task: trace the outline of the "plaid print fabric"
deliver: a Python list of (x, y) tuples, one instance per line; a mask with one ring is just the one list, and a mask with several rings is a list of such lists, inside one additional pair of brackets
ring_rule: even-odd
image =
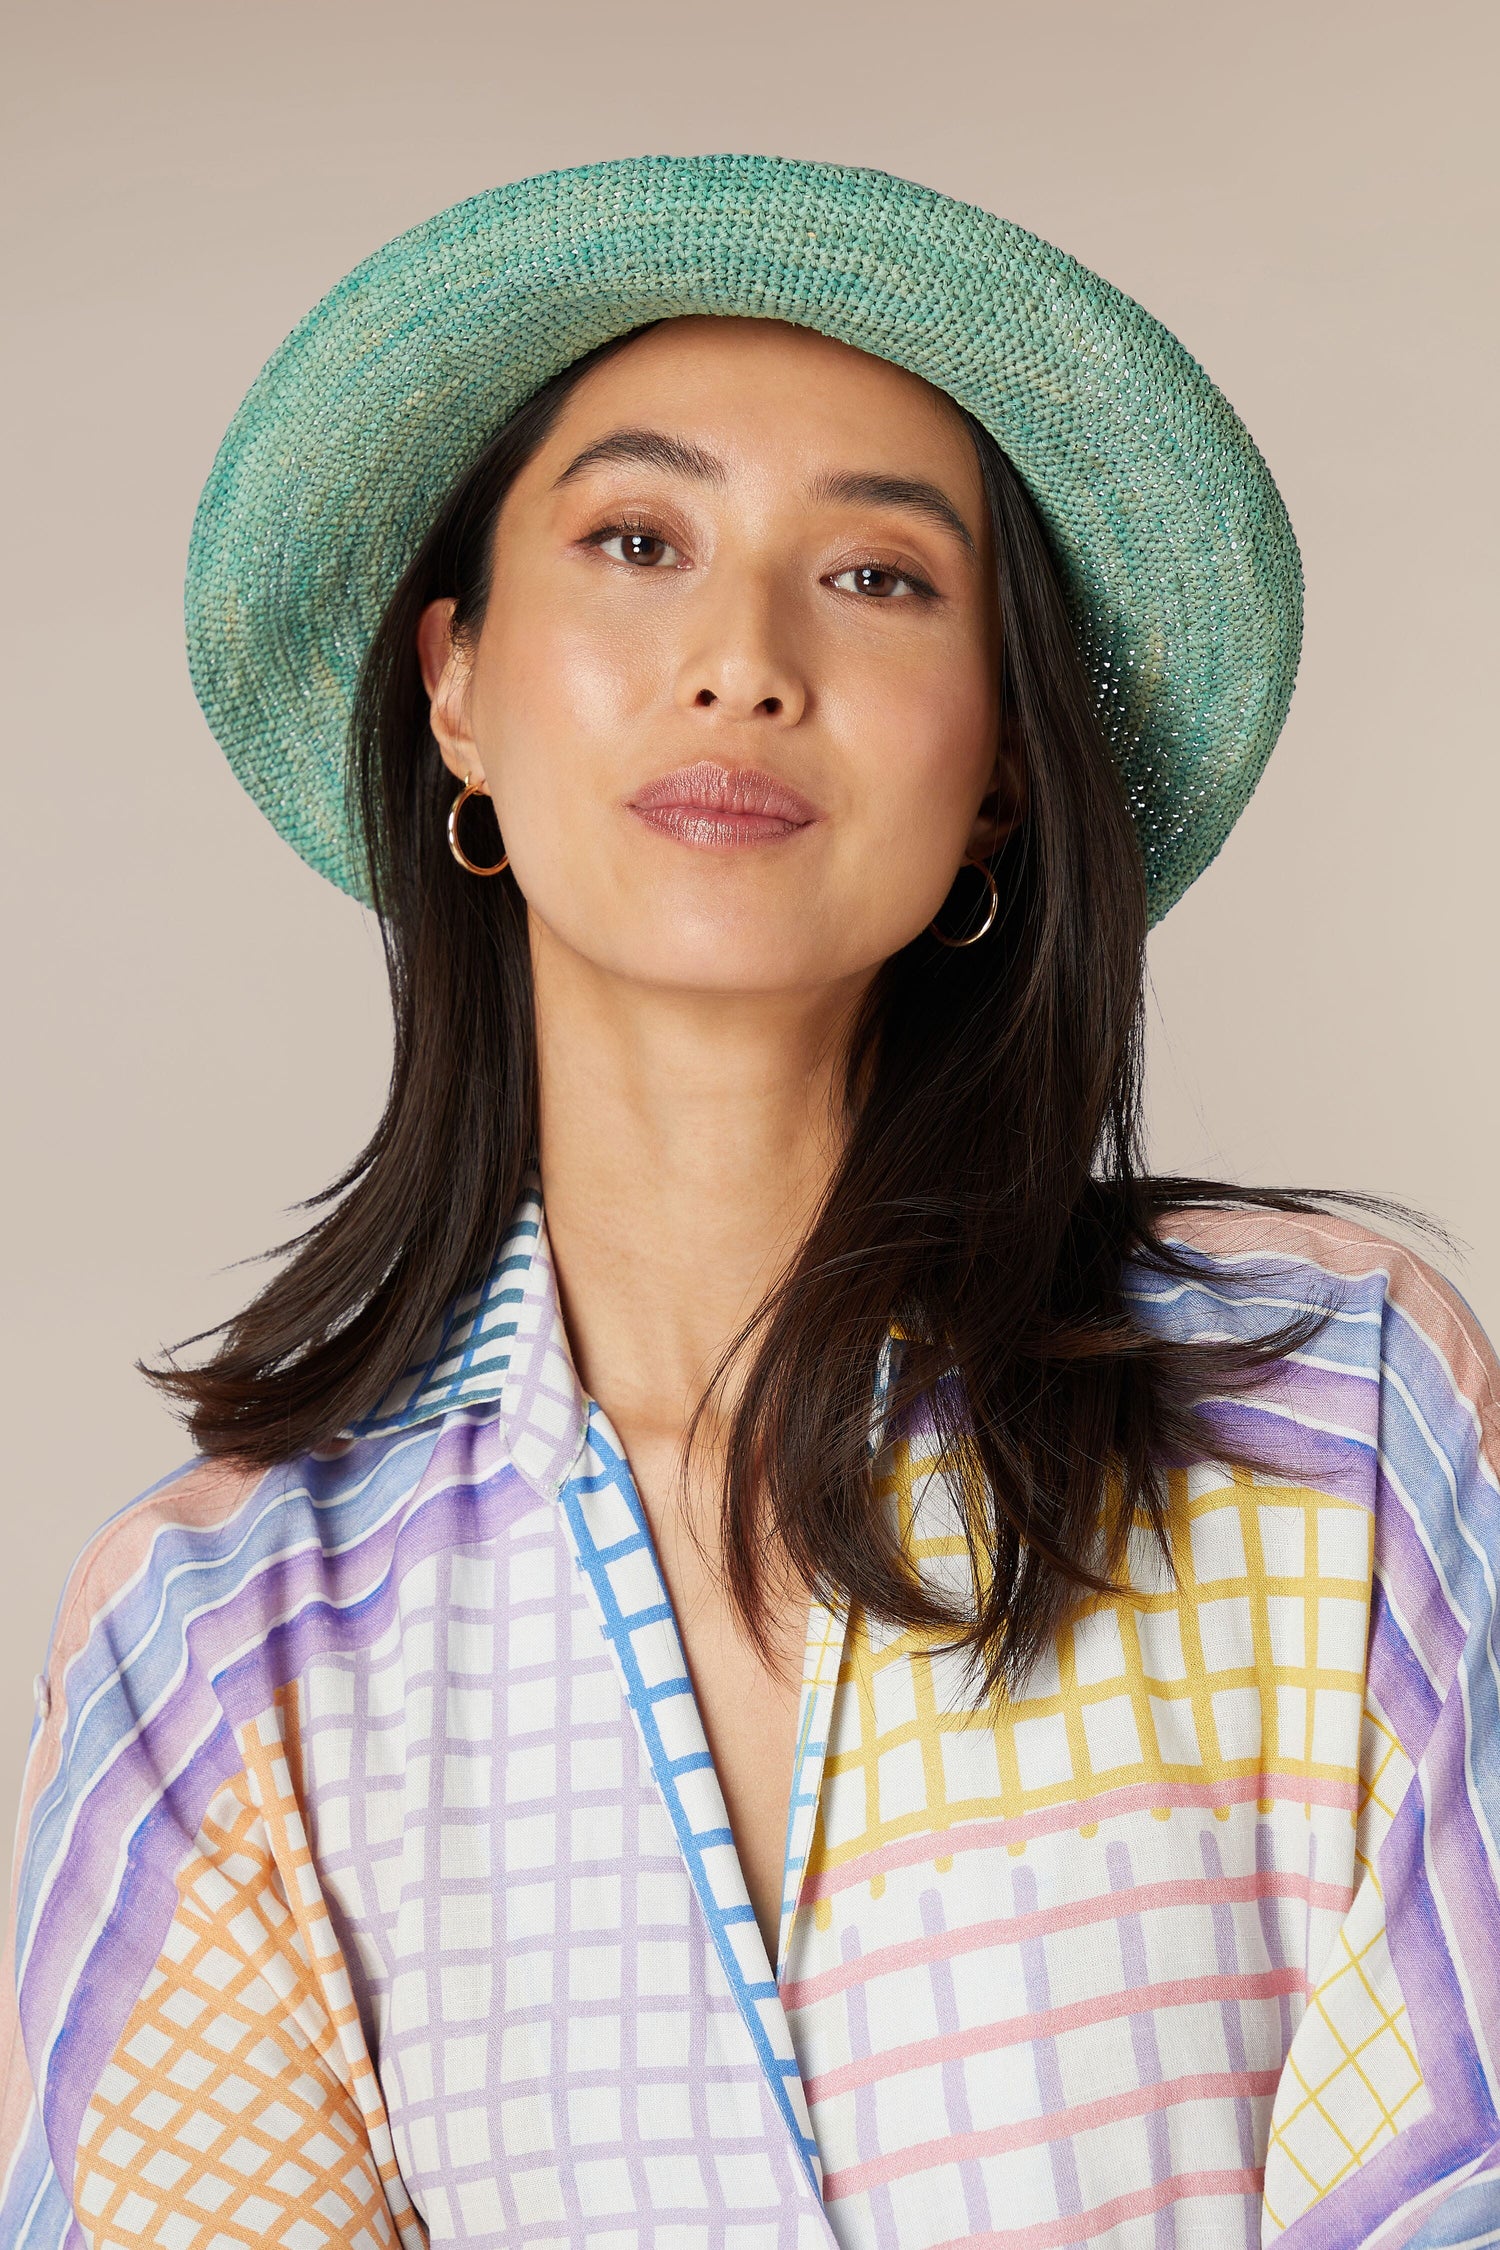
[(214, 2236), (290, 2245), (334, 2238), (357, 2250), (411, 2250), (423, 2240), (395, 2160), (386, 2114), (302, 1823), (295, 1697), (283, 1690), (272, 1710), (243, 1731), (244, 1770), (209, 1807), (196, 1854), (178, 1872), (179, 1901), (162, 1959), (151, 1974), (84, 2116), (73, 2188), (80, 2217), (96, 2240), (151, 2241), (171, 2250)]
[[(797, 2250), (808, 2213), (824, 2239), (800, 2150), (791, 2144), (679, 1844), (558, 1510), (529, 1495), (493, 1538), (430, 1556), (404, 1576), (398, 1613), (378, 1642), (304, 1674), (306, 1767), (314, 1849), (334, 1918), (359, 1960), (404, 2180), (436, 2241), (601, 2241), (645, 2213), (655, 2226)], [(606, 1467), (589, 1450), (579, 1465), (595, 1509), (612, 1490)], [(623, 1585), (617, 1540), (607, 1540), (608, 1560)], [(653, 1665), (649, 1685), (660, 1690), (671, 1668)]]
[[(1349, 1904), (1371, 1564), (1370, 1515), (1351, 1502), (1271, 1489), (1205, 1469), (1183, 1474), (1175, 1500), (1174, 1583), (1144, 1543), (1135, 1551), (1132, 1600), (1091, 1604), (1008, 1708), (977, 1708), (961, 1669), (911, 1636), (851, 1635), (841, 1671), (804, 1913), (783, 1988), (823, 2148), (829, 2206), (854, 2205), (862, 2241), (903, 2240), (944, 2212), (935, 2241), (989, 2238), (1020, 2182), (1044, 2241), (1106, 2233), (1186, 2202), (1206, 2241), (1258, 2241), (1268, 2124), (1306, 1961), (1328, 1951)], [(938, 1574), (965, 1552), (946, 1490), (918, 1445), (892, 1446), (890, 1487), (911, 1551)], [(903, 2035), (892, 2043), (872, 2032), (870, 1995), (895, 1974), (907, 1987)]]
[[(1253, 1415), (1262, 1474), (1201, 1462), (1172, 1474), (1173, 1571), (1138, 1542), (1126, 1590), (1077, 1614), (1016, 1699), (989, 1706), (940, 1647), (812, 1605), (788, 1821), (778, 1959), (765, 1956), (649, 1533), (618, 1438), (572, 1371), (538, 1197), (527, 1194), (484, 1286), (448, 1309), (399, 1385), (343, 1438), (263, 1476), (194, 1461), (120, 1513), (82, 1555), (55, 1622), (19, 1821), (7, 1984), (0, 2242), (45, 2250), (368, 2250), (463, 2242), (579, 2250), (943, 2250), (943, 2246), (1446, 2245), (1500, 2241), (1500, 1479), (1500, 1374), (1474, 1319), (1431, 1270), (1358, 1227), (1198, 1214), (1196, 1285), (1130, 1278), (1139, 1318), (1176, 1335), (1248, 1332), (1335, 1288), (1337, 1316), (1255, 1399), (1214, 1403), (1209, 1429)], [(876, 1423), (877, 1486), (921, 1570), (949, 1586), (964, 1566), (955, 1508), (930, 1432)]]

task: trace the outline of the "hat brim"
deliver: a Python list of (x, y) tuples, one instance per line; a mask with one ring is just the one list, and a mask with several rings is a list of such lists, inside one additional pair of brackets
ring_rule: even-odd
[(344, 769), (355, 683), (383, 609), (446, 493), (505, 418), (552, 375), (598, 344), (646, 321), (691, 314), (773, 317), (806, 326), (901, 366), (946, 391), (991, 431), (1027, 485), (1053, 541), (1104, 732), (1122, 772), (1145, 861), (1151, 920), (1158, 921), (1216, 854), (1258, 781), (1286, 714), (1301, 641), (1301, 567), (1287, 514), (1261, 455), (1227, 401), (1174, 336), (1128, 297), (1052, 246), (997, 216), (879, 171), (759, 156), (626, 159), (542, 175), (482, 193), (399, 235), (357, 266), (306, 315), (259, 374), (224, 437), (194, 516), (185, 599), (189, 674), (210, 727), (247, 791), (305, 861), (353, 896), (367, 900), (361, 848), (345, 827)]

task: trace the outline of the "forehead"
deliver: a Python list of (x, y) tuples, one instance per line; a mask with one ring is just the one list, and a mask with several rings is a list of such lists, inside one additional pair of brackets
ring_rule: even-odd
[(977, 461), (967, 427), (952, 399), (913, 373), (816, 331), (775, 319), (685, 315), (658, 323), (590, 370), (569, 396), (553, 436), (559, 443), (627, 419), (655, 427), (692, 425), (705, 436), (711, 426), (731, 451), (754, 452), (773, 444), (827, 452), (900, 453), (909, 469), (919, 457), (927, 467), (978, 483)]

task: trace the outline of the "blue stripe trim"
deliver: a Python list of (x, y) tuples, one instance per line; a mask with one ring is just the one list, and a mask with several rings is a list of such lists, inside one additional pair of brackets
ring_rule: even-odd
[[(596, 1475), (571, 1478), (558, 1495), (573, 1535), (575, 1549), (594, 1593), (686, 1864), (726, 1976), (766, 2076), (815, 2194), (820, 2194), (816, 2146), (804, 2130), (786, 2090), (790, 2079), (798, 2076), (797, 2063), (777, 2056), (755, 2003), (778, 1997), (775, 1981), (751, 1984), (743, 1974), (730, 1933), (732, 1927), (754, 1917), (747, 1906), (726, 1906), (717, 1898), (704, 1854), (708, 1848), (733, 1844), (729, 1828), (695, 1834), (680, 1794), (677, 1780), (688, 1764), (671, 1758), (662, 1739), (655, 1709), (665, 1691), (647, 1688), (634, 1649), (632, 1633), (648, 1623), (676, 1623), (668, 1601), (625, 1615), (608, 1574), (608, 1563), (644, 1551), (659, 1582), (659, 1566), (628, 1462), (606, 1441), (597, 1416), (591, 1411), (589, 1435), (592, 1449), (604, 1466)], [(610, 1487), (623, 1500), (636, 1527), (636, 1536), (602, 1550), (594, 1547), (582, 1502), (585, 1495)], [(692, 1692), (679, 1645), (682, 1677), (667, 1684), (672, 1694)], [(711, 1757), (694, 1761), (694, 1771), (711, 1764)]]
[(460, 1406), (501, 1399), (510, 1362), (510, 1351), (497, 1349), (516, 1336), (517, 1318), (543, 1220), (539, 1192), (530, 1186), (518, 1202), (488, 1275), (477, 1287), (455, 1298), (423, 1341), (416, 1358), (367, 1415), (348, 1425), (344, 1435), (369, 1436), (414, 1426)]

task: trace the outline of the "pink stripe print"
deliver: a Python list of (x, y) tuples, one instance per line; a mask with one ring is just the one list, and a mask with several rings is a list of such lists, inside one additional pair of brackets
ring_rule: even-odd
[[(856, 2059), (805, 2080), (809, 2103), (824, 2101), (868, 2085), (956, 2059), (1047, 2039), (1105, 2022), (1179, 2007), (1272, 1999), (1292, 1992), (1306, 1997), (1311, 1988), (1302, 1968), (1292, 1966), (1251, 1973), (1224, 1973), (1171, 1980), (1100, 1995), (953, 2034), (931, 2038)], [(1032, 2134), (1042, 2139), (1083, 2131), (1089, 2109), (1069, 2109), (1050, 2129)], [(1144, 2110), (1155, 2106), (1152, 2087), (1120, 2099), (1141, 2102)], [(1213, 2080), (1221, 2090), (1240, 2083), (1232, 2076)], [(1173, 2085), (1205, 2084), (1209, 2081), (1178, 2080)], [(1134, 2115), (1142, 2112), (1126, 2108), (1110, 2114)], [(1003, 2141), (995, 2146), (1030, 2145)], [(1009, 2130), (1032, 2133), (1031, 2126)]]
[(1030, 1912), (940, 1931), (928, 1938), (881, 1948), (830, 1969), (782, 1986), (783, 2006), (800, 2009), (879, 1977), (942, 1959), (949, 1959), (1129, 1915), (1187, 1906), (1251, 1903), (1270, 1897), (1290, 1897), (1343, 1916), (1353, 1897), (1347, 1885), (1320, 1882), (1298, 1872), (1259, 1871), (1241, 1876), (1154, 1882)]
[(1081, 2246), (1130, 2219), (1147, 2216), (1176, 2203), (1198, 2197), (1260, 2197), (1263, 2187), (1263, 2173), (1258, 2169), (1208, 2171), (1176, 2176), (1113, 2199), (1085, 2213), (1073, 2214), (1019, 2228), (968, 2234), (935, 2246), (933, 2250), (973, 2250), (974, 2245), (1003, 2246), (1003, 2250), (1081, 2250)]
[[(824, 2176), (824, 2201), (840, 2200), (921, 2171), (1037, 2146), (1062, 2137), (1071, 2138), (1116, 2122), (1195, 2101), (1221, 2101), (1274, 2095), (1279, 2071), (1210, 2072), (1153, 2083), (1057, 2113), (919, 2144)], [(1246, 2189), (1260, 2193), (1264, 2174), (1257, 2171), (1211, 2177), (1243, 2179)], [(1076, 2214), (1065, 2222), (1073, 2231), (1059, 2239), (1078, 2240), (1088, 2220)], [(1159, 2196), (1175, 2184), (1166, 2180), (1146, 2196)], [(1023, 2236), (999, 2235), (990, 2239), (1009, 2241), (1031, 2238), (1028, 2229)], [(1158, 2206), (1149, 2199), (1137, 2207), (1144, 2212)]]

